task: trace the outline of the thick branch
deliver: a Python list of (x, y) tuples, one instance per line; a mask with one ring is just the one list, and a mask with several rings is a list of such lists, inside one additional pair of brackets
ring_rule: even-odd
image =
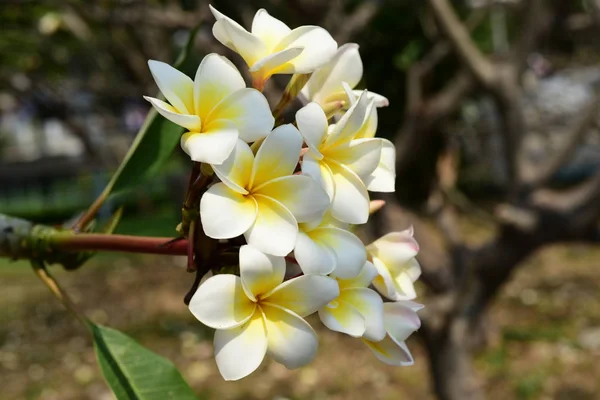
[(188, 249), (188, 240), (183, 238), (179, 239), (160, 237), (145, 237), (122, 235), (88, 234), (65, 234), (58, 235), (50, 241), (52, 248), (64, 251), (106, 251), (136, 253), (186, 256)]
[(428, 0), (440, 27), (456, 51), (462, 62), (481, 84), (488, 87), (492, 85), (496, 78), (494, 71), (494, 66), (478, 48), (471, 38), (469, 32), (465, 26), (460, 20), (448, 0)]

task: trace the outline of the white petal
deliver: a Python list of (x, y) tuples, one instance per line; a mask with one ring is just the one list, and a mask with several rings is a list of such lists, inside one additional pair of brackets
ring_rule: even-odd
[(291, 31), (277, 46), (275, 51), (296, 47), (304, 48), (304, 51), (296, 58), (289, 62), (294, 65), (294, 72), (304, 74), (313, 72), (331, 60), (337, 49), (337, 43), (325, 29), (315, 26), (302, 26)]
[(384, 323), (384, 316), (383, 301), (378, 293), (368, 288), (352, 288), (343, 290), (341, 293), (340, 299), (356, 308), (365, 318), (366, 328), (363, 337), (372, 341), (382, 341), (386, 334)]
[(254, 312), (256, 305), (247, 296), (242, 287), (241, 279), (237, 276), (229, 274), (219, 274), (211, 277), (201, 284), (192, 298), (189, 305), (189, 309), (196, 318), (205, 325), (215, 329), (228, 329), (242, 325), (251, 317)]
[(252, 24), (251, 33), (261, 39), (266, 45), (271, 52), (279, 42), (292, 31), (285, 23), (273, 17), (264, 9), (259, 9), (255, 15)]
[(291, 175), (294, 171), (298, 163), (302, 144), (302, 139), (300, 134), (296, 128), (291, 124), (287, 124), (278, 127), (269, 134), (260, 147), (256, 155), (252, 171), (251, 186), (257, 188), (261, 185), (273, 179), (285, 176)]
[[(374, 92), (368, 91), (367, 94), (368, 99), (374, 101), (375, 106), (378, 108), (385, 107), (389, 106), (389, 100), (385, 97), (381, 95)], [(357, 97), (362, 93), (362, 90), (355, 90), (354, 92)]]
[(303, 48), (297, 47), (293, 47), (269, 55), (255, 62), (250, 69), (250, 71), (253, 75), (259, 75), (263, 80), (275, 74), (290, 74), (294, 73), (294, 66), (289, 62), (298, 57), (303, 52)]
[(325, 245), (334, 252), (336, 260), (336, 268), (331, 275), (344, 279), (349, 279), (357, 276), (365, 263), (367, 256), (365, 247), (361, 240), (354, 234), (346, 230), (331, 226), (318, 228), (310, 232), (310, 236), (317, 242)]
[(231, 121), (222, 120), (212, 122), (203, 133), (189, 132), (185, 133), (181, 138), (181, 147), (190, 157), (194, 161), (217, 165), (223, 163), (235, 148), (238, 138), (238, 132), (236, 126)]
[(249, 185), (252, 167), (254, 160), (254, 155), (248, 144), (241, 140), (238, 140), (234, 149), (224, 162), (218, 165), (213, 165), (213, 168), (216, 174), (227, 186), (241, 194), (246, 194), (249, 192), (246, 189)]
[(262, 307), (265, 316), (268, 344), (268, 354), (276, 361), (291, 369), (297, 368), (305, 365), (312, 361), (318, 349), (318, 343), (316, 334), (309, 324), (303, 319), (293, 312), (276, 307), (266, 305)]
[(307, 234), (299, 230), (294, 251), (294, 257), (305, 275), (314, 274), (326, 275), (332, 272), (336, 266), (336, 260), (333, 251), (326, 246), (316, 242)]
[(359, 98), (342, 117), (337, 124), (333, 125), (332, 129), (326, 140), (326, 146), (329, 147), (343, 143), (351, 140), (360, 132), (361, 128), (367, 119), (365, 118), (369, 109), (369, 101), (367, 100), (366, 93), (364, 92)]
[(223, 183), (218, 183), (214, 185), (202, 196), (200, 204), (200, 215), (203, 229), (207, 236), (216, 239), (224, 239), (233, 238), (243, 234), (251, 228), (257, 217), (257, 212), (258, 208), (256, 202), (252, 196), (244, 196), (233, 190)]
[(256, 90), (250, 88), (246, 88), (237, 91), (224, 98), (211, 112), (208, 117), (208, 120), (203, 122), (206, 124), (213, 120), (224, 119), (230, 120), (235, 123), (239, 131), (239, 137), (247, 142), (252, 142), (265, 137), (270, 133), (274, 124), (274, 120), (267, 101), (263, 94)]
[(421, 273), (420, 267), (416, 259), (413, 258), (406, 263), (401, 267), (396, 267), (389, 269), (394, 283), (394, 287), (397, 294), (397, 299), (402, 300), (411, 300), (417, 297), (413, 282), (417, 280)]
[(377, 258), (373, 257), (373, 264), (377, 270), (379, 275), (374, 279), (372, 283), (379, 293), (388, 298), (395, 301), (401, 300), (401, 294), (397, 292), (394, 281), (387, 267)]
[(384, 303), (384, 318), (385, 328), (389, 335), (397, 341), (404, 341), (414, 332), (420, 328), (421, 322), (416, 312), (413, 308), (418, 303), (398, 301), (400, 302), (388, 303)]
[(359, 176), (348, 168), (340, 164), (333, 162), (329, 162), (328, 165), (331, 170), (335, 184), (335, 191), (331, 207), (332, 216), (340, 221), (352, 224), (362, 224), (367, 222), (369, 215), (369, 196), (366, 188)]
[(404, 342), (395, 342), (388, 334), (385, 339), (379, 342), (373, 342), (363, 339), (363, 341), (375, 355), (379, 360), (389, 365), (396, 366), (406, 366), (413, 365), (414, 361), (409, 350)]
[(313, 99), (319, 102), (325, 101), (332, 94), (343, 91), (342, 82), (346, 82), (349, 86), (353, 88), (358, 84), (362, 77), (363, 71), (363, 65), (358, 50), (359, 46), (354, 43), (348, 43), (339, 47), (332, 60), (314, 73), (305, 87), (308, 99)]
[(335, 191), (335, 184), (333, 180), (333, 175), (330, 168), (325, 162), (318, 159), (318, 155), (311, 151), (308, 151), (303, 157), (301, 168), (303, 173), (312, 177), (326, 192), (330, 200), (333, 199)]
[(193, 99), (193, 82), (189, 77), (178, 70), (163, 62), (153, 60), (149, 60), (148, 64), (154, 79), (162, 93), (178, 113), (183, 114), (194, 114)]
[(245, 245), (240, 248), (239, 257), (240, 271), (243, 287), (250, 298), (255, 299), (260, 295), (267, 293), (282, 283), (285, 275), (286, 266), (284, 257), (278, 257), (265, 254), (249, 245)]
[(364, 334), (366, 327), (365, 318), (360, 312), (351, 305), (340, 300), (334, 300), (318, 311), (319, 317), (323, 324), (331, 330), (347, 334), (353, 337), (360, 337)]
[(204, 57), (197, 70), (194, 82), (194, 97), (195, 113), (205, 119), (216, 105), (227, 96), (237, 91), (246, 87), (246, 85), (241, 75), (235, 66), (226, 58), (216, 54), (212, 53)]
[(181, 114), (177, 112), (177, 110), (170, 105), (163, 101), (152, 97), (144, 96), (144, 100), (145, 99), (150, 102), (157, 111), (164, 117), (170, 121), (191, 131), (198, 132), (201, 130), (202, 124), (200, 119), (198, 116), (194, 115)]
[(320, 105), (314, 102), (311, 102), (298, 111), (295, 116), (298, 128), (302, 136), (310, 149), (316, 154), (320, 154), (319, 148), (327, 133), (328, 124), (326, 115)]
[(268, 344), (265, 323), (261, 311), (257, 311), (249, 321), (241, 327), (225, 330), (216, 330), (214, 338), (214, 348), (216, 361), (219, 371), (225, 380), (237, 380), (245, 377), (250, 374), (258, 368), (262, 362), (267, 351)]
[(344, 165), (357, 174), (360, 178), (364, 180), (375, 171), (381, 159), (382, 139), (357, 139), (342, 144), (329, 149), (323, 153), (326, 158), (334, 160), (339, 163)]
[(410, 232), (407, 230), (400, 232), (392, 232), (385, 235), (367, 246), (367, 250), (375, 257), (380, 259), (387, 267), (391, 269), (395, 266), (401, 267), (409, 260), (413, 258), (418, 254), (419, 248), (418, 244)]
[(321, 218), (330, 204), (330, 200), (324, 189), (311, 177), (307, 175), (291, 175), (271, 180), (253, 191), (255, 193), (270, 197), (280, 202), (291, 211), (298, 222), (303, 222), (310, 221)]
[(338, 283), (335, 279), (324, 276), (312, 274), (313, 275), (305, 275), (291, 279), (281, 284), (270, 293), (263, 297), (263, 301), (292, 311), (303, 317), (307, 316), (315, 312), (340, 295)]
[(372, 282), (379, 274), (377, 270), (374, 266), (370, 261), (366, 261), (359, 273), (356, 277), (349, 279), (337, 279), (341, 289), (352, 288), (365, 288), (369, 286)]
[[(375, 105), (374, 101), (370, 101), (365, 116), (365, 120), (363, 124), (356, 134), (354, 138), (373, 138), (375, 137), (378, 124), (378, 116), (377, 109)], [(368, 91), (367, 93), (367, 99), (368, 97)], [(351, 94), (354, 95), (354, 93)]]
[(395, 192), (395, 181), (396, 173), (395, 175), (396, 152), (395, 146), (388, 139), (381, 139), (382, 143), (381, 158), (377, 167), (373, 172), (366, 180), (367, 189), (370, 191), (381, 192)]
[(244, 29), (241, 25), (219, 12), (211, 6), (209, 6), (213, 14), (217, 20), (213, 26), (212, 32), (217, 40), (227, 47), (241, 55), (246, 62), (248, 66), (252, 66), (257, 60), (268, 54), (267, 48), (261, 40)]
[(295, 244), (298, 230), (297, 223), (292, 213), (284, 206), (280, 203), (266, 196), (255, 195), (254, 197), (258, 205), (258, 211), (256, 219), (253, 225), (244, 235), (248, 243), (265, 253), (278, 256), (285, 256), (291, 252)]

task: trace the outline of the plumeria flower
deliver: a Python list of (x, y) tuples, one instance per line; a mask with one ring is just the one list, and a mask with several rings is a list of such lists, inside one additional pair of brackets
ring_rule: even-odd
[(354, 224), (361, 224), (367, 222), (369, 214), (369, 196), (364, 182), (375, 170), (381, 158), (381, 151), (382, 143), (380, 139), (370, 138), (355, 138), (368, 121), (367, 117), (374, 106), (363, 92), (360, 97), (350, 108), (337, 124), (328, 126), (327, 118), (322, 108), (317, 103), (311, 102), (296, 113), (296, 119), (297, 125), (309, 149), (303, 157), (302, 166), (302, 171), (316, 179), (326, 190), (331, 200), (331, 213), (333, 217), (343, 222)]
[(421, 269), (418, 262), (415, 258), (419, 250), (419, 246), (413, 236), (413, 229), (411, 228), (401, 232), (392, 232), (378, 239), (366, 247), (373, 263), (379, 274), (374, 280), (373, 284), (380, 293), (392, 300), (411, 300), (415, 298), (416, 294), (413, 283), (418, 279), (421, 273)]
[(292, 30), (284, 23), (268, 14), (267, 10), (261, 9), (255, 14), (250, 33), (239, 24), (210, 6), (211, 11), (216, 19), (213, 29), (213, 33), (216, 39), (224, 45), (239, 54), (245, 61), (250, 68), (255, 87), (261, 88), (269, 77), (274, 74), (306, 74), (311, 73), (328, 62), (333, 56), (337, 48), (337, 43), (325, 29), (315, 26), (302, 26)]
[(377, 270), (368, 260), (364, 265), (358, 276), (352, 279), (337, 279), (341, 294), (319, 310), (318, 314), (321, 320), (329, 329), (347, 334), (354, 337), (362, 337), (370, 341), (378, 342), (384, 339), (386, 335), (383, 316), (383, 301), (378, 293), (368, 288), (372, 281), (377, 275)]
[(383, 340), (377, 342), (365, 338), (361, 339), (380, 361), (393, 366), (408, 366), (414, 364), (414, 360), (405, 342), (406, 339), (414, 332), (420, 328), (421, 324), (417, 311), (423, 308), (423, 305), (410, 301), (401, 301), (392, 303), (384, 303), (384, 324), (387, 334)]
[(194, 161), (220, 165), (230, 154), (236, 145), (238, 138), (248, 142), (252, 142), (267, 136), (274, 126), (274, 120), (266, 99), (258, 90), (247, 88), (243, 79), (233, 64), (224, 57), (214, 54), (209, 54), (202, 60), (193, 81), (186, 75), (165, 63), (151, 60), (149, 66), (158, 87), (169, 103), (150, 97), (145, 97), (162, 116), (188, 130), (181, 138), (181, 147)]
[[(348, 43), (339, 47), (333, 58), (325, 65), (313, 73), (311, 77), (301, 92), (308, 101), (313, 101), (318, 103), (326, 110), (331, 103), (344, 102), (346, 108), (350, 106), (351, 102), (346, 93), (343, 86), (343, 81), (351, 88), (355, 88), (362, 78), (363, 72), (363, 64), (358, 50), (359, 48), (358, 44), (352, 43)], [(373, 100), (376, 107), (384, 107), (389, 105), (388, 99), (380, 95), (373, 92), (367, 92), (367, 96), (369, 100)], [(357, 90), (353, 92), (358, 96), (362, 92)]]
[(339, 295), (339, 287), (334, 279), (318, 275), (306, 275), (283, 282), (285, 271), (285, 258), (266, 255), (250, 246), (241, 246), (239, 257), (240, 263), (240, 277), (229, 274), (215, 275), (206, 280), (198, 289), (192, 298), (189, 307), (193, 315), (202, 323), (217, 330), (214, 337), (214, 345), (216, 362), (221, 375), (227, 380), (241, 379), (256, 370), (267, 354), (290, 369), (297, 368), (311, 362), (316, 353), (318, 344), (315, 332), (303, 318), (313, 313)]
[(213, 167), (216, 175), (223, 181), (214, 185), (203, 195), (200, 205), (200, 213), (202, 225), (207, 236), (217, 239), (233, 238), (243, 234), (249, 244), (268, 254), (284, 256), (291, 252), (295, 246), (298, 232), (298, 222), (305, 222), (320, 218), (329, 205), (329, 199), (326, 193), (315, 180), (309, 176), (301, 174), (293, 174), (299, 159), (302, 143), (302, 139), (297, 129), (290, 124), (277, 127), (264, 141), (255, 156), (249, 146), (244, 141), (238, 141), (235, 149), (224, 163)]
[(367, 258), (365, 246), (358, 237), (346, 229), (340, 228), (334, 219), (327, 213), (323, 219), (305, 223), (299, 224), (299, 230), (294, 251), (294, 257), (305, 275), (315, 273), (325, 275), (332, 273), (338, 277), (346, 279), (353, 278), (358, 275)]
[[(393, 143), (387, 139), (380, 138), (381, 144), (381, 157), (377, 166), (370, 176), (366, 178), (365, 183), (369, 191), (378, 192), (395, 192), (395, 181), (396, 149)], [(365, 122), (357, 133), (355, 138), (374, 138), (375, 136), (378, 124), (378, 115), (376, 107), (372, 107), (367, 117)], [(357, 96), (355, 92), (349, 93), (348, 88), (345, 84), (346, 88), (346, 92), (353, 102), (357, 101)]]

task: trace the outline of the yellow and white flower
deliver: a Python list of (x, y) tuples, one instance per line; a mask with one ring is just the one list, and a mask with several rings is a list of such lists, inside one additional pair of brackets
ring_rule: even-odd
[(213, 29), (213, 34), (217, 40), (227, 47), (236, 52), (242, 57), (250, 68), (255, 87), (261, 88), (265, 81), (273, 74), (306, 74), (311, 73), (328, 62), (333, 56), (337, 48), (337, 43), (325, 29), (315, 26), (302, 26), (292, 30), (286, 24), (270, 15), (263, 9), (258, 10), (252, 22), (251, 33), (236, 22), (221, 13), (211, 6), (211, 11), (216, 19)]
[(418, 253), (419, 247), (413, 236), (413, 231), (412, 228), (401, 232), (392, 232), (378, 239), (366, 247), (374, 266), (377, 270), (379, 275), (374, 279), (373, 284), (380, 293), (392, 300), (411, 300), (415, 298), (416, 294), (413, 283), (418, 279), (421, 273), (421, 269), (419, 264), (415, 257)]
[[(396, 149), (393, 143), (387, 139), (380, 138), (381, 144), (381, 157), (375, 170), (366, 178), (365, 183), (369, 191), (378, 192), (395, 192), (395, 181)], [(378, 115), (376, 107), (372, 107), (366, 121), (356, 135), (355, 139), (364, 138), (375, 138), (378, 123)], [(351, 93), (345, 84), (348, 95), (353, 103), (357, 98), (356, 91)]]
[[(343, 85), (344, 82), (352, 89), (356, 87), (362, 78), (363, 72), (363, 64), (358, 50), (359, 48), (358, 44), (352, 43), (348, 43), (339, 47), (336, 53), (330, 61), (313, 73), (311, 77), (301, 92), (308, 101), (313, 101), (318, 103), (326, 110), (329, 104), (341, 101), (345, 103), (347, 109), (351, 104), (353, 99), (349, 99)], [(384, 107), (389, 105), (388, 99), (383, 96), (373, 92), (367, 92), (367, 96), (369, 100), (373, 100), (376, 107)], [(355, 89), (354, 94), (360, 97), (361, 91)]]
[(207, 236), (217, 239), (233, 238), (243, 234), (249, 244), (268, 254), (284, 256), (291, 252), (295, 246), (298, 232), (298, 222), (305, 222), (320, 218), (329, 205), (329, 197), (316, 181), (309, 176), (294, 173), (301, 151), (302, 139), (297, 129), (292, 125), (287, 124), (277, 128), (264, 140), (255, 157), (249, 145), (239, 140), (229, 158), (220, 165), (213, 167), (216, 175), (223, 181), (214, 185), (203, 195), (200, 205), (201, 223)]
[(230, 155), (239, 138), (247, 142), (252, 142), (266, 137), (273, 128), (274, 120), (266, 99), (258, 90), (247, 88), (239, 72), (229, 60), (216, 54), (209, 54), (202, 61), (196, 73), (194, 81), (186, 75), (165, 63), (151, 60), (149, 66), (158, 87), (169, 103), (150, 97), (145, 97), (162, 116), (188, 130), (181, 138), (181, 146), (193, 161), (215, 164), (220, 164)]
[(414, 360), (405, 342), (406, 339), (414, 332), (420, 328), (421, 324), (417, 311), (424, 307), (423, 305), (410, 301), (401, 301), (397, 302), (384, 304), (384, 324), (387, 334), (383, 340), (379, 341), (373, 341), (363, 338), (362, 340), (375, 355), (379, 360), (389, 365), (398, 366), (408, 366), (414, 364)]
[(241, 379), (256, 370), (267, 354), (290, 369), (297, 368), (311, 362), (317, 352), (318, 344), (315, 332), (303, 318), (315, 312), (339, 294), (339, 287), (334, 279), (319, 275), (306, 275), (283, 282), (285, 271), (285, 258), (266, 255), (250, 246), (243, 246), (240, 250), (240, 277), (231, 274), (215, 275), (205, 281), (198, 289), (192, 298), (189, 307), (193, 315), (204, 324), (217, 330), (214, 337), (215, 358), (221, 375), (227, 380)]
[(320, 309), (318, 313), (321, 320), (329, 329), (347, 334), (354, 337), (362, 337), (369, 341), (380, 342), (386, 335), (383, 317), (383, 302), (379, 294), (368, 288), (372, 281), (378, 275), (375, 268), (368, 260), (363, 266), (358, 276), (352, 279), (337, 279), (340, 290), (339, 296)]
[(336, 225), (334, 220), (327, 214), (323, 219), (299, 224), (299, 230), (294, 251), (294, 257), (304, 274), (320, 274), (324, 275), (331, 274), (337, 277), (345, 279), (353, 278), (358, 275), (367, 258), (365, 246), (359, 238), (348, 230)]
[(333, 217), (343, 222), (354, 224), (361, 224), (367, 222), (369, 215), (369, 196), (364, 182), (371, 176), (377, 167), (381, 158), (382, 140), (373, 138), (356, 138), (369, 120), (368, 116), (374, 107), (373, 102), (368, 100), (364, 91), (360, 97), (343, 116), (337, 124), (328, 126), (327, 118), (321, 106), (313, 101), (295, 113), (297, 125), (309, 149), (303, 157), (302, 171), (316, 179), (326, 190), (331, 200), (331, 213)]

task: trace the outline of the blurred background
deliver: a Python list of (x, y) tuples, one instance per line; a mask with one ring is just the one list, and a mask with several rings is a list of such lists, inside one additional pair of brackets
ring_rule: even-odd
[[(214, 0), (214, 7), (249, 28), (255, 11), (262, 7), (292, 27), (309, 24), (324, 26), (339, 43), (358, 42), (365, 70), (361, 86), (388, 97), (391, 106), (379, 110), (379, 134), (397, 144), (397, 195), (373, 197), (388, 201), (362, 233), (366, 241), (413, 224), (421, 247), (420, 261), (424, 270), (417, 300), (425, 304), (422, 329), (408, 342), (415, 356), (415, 367), (395, 368), (383, 365), (358, 341), (317, 328), (321, 339), (319, 356), (310, 366), (292, 372), (268, 360), (251, 377), (233, 384), (221, 380), (213, 360), (211, 336), (189, 313), (182, 300), (192, 281), (181, 258), (102, 254), (75, 273), (55, 271), (66, 288), (95, 322), (119, 328), (174, 362), (202, 399), (599, 399), (600, 385), (600, 257), (598, 221), (600, 212), (600, 1), (596, 0), (249, 0)], [(147, 66), (148, 58), (172, 63), (193, 27), (200, 25), (192, 59), (184, 69), (191, 75), (204, 55), (214, 51), (228, 56), (245, 72), (241, 59), (218, 43), (211, 35), (213, 19), (204, 0), (48, 0), (3, 0), (0, 4), (0, 212), (49, 224), (61, 224), (86, 208), (102, 190), (142, 124), (149, 107), (141, 95), (157, 93)], [(94, 360), (93, 348), (86, 334), (37, 281), (25, 263), (0, 260), (0, 399), (112, 399)], [(127, 208), (119, 233), (173, 236), (190, 167), (181, 153), (176, 153), (161, 176), (118, 202)], [(265, 91), (272, 105), (276, 103), (288, 77), (275, 77)], [(102, 212), (106, 217), (117, 204), (110, 204)]]

